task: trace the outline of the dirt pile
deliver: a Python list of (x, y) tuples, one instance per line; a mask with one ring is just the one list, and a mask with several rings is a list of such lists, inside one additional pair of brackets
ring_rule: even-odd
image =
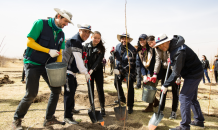
[[(75, 101), (76, 103), (84, 106), (88, 106), (89, 108), (90, 104), (89, 102), (88, 93), (86, 92), (82, 93), (76, 93), (75, 96)], [(110, 93), (105, 93), (105, 105), (115, 104), (114, 103), (114, 101), (117, 100), (117, 93), (115, 92), (108, 92)], [(46, 102), (48, 102), (50, 95), (50, 93), (44, 93), (46, 94), (37, 95), (37, 96), (33, 101), (33, 103)], [(100, 107), (99, 98), (98, 100), (98, 95), (97, 91), (95, 91), (94, 96), (95, 105), (96, 107)], [(64, 102), (64, 96), (63, 98), (64, 93), (62, 92), (59, 97), (59, 102)]]
[[(123, 123), (116, 124), (105, 126), (101, 126), (101, 125), (97, 123), (95, 124), (87, 122), (82, 122), (77, 125), (73, 125), (63, 129), (66, 130), (79, 130), (77, 129), (82, 130), (123, 130)], [(127, 122), (125, 126), (126, 126), (125, 129), (126, 130), (147, 130), (145, 129), (147, 128), (143, 127), (143, 124), (137, 123), (129, 123)]]
[(0, 78), (0, 86), (2, 86), (2, 84), (13, 84), (15, 82), (10, 80), (8, 75), (4, 75), (4, 77), (2, 78)]

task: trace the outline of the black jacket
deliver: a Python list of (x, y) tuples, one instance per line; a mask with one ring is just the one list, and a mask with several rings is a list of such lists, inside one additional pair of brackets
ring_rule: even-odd
[(209, 62), (208, 60), (202, 60), (201, 63), (202, 61), (202, 65), (203, 69), (210, 69)]
[(98, 47), (97, 49), (98, 45), (95, 47), (92, 46), (92, 42), (88, 43), (86, 43), (85, 47), (85, 51), (87, 54), (88, 66), (88, 70), (92, 69), (94, 71), (101, 69), (103, 70), (103, 66), (102, 61), (104, 57), (104, 53), (99, 50), (98, 51)]
[(198, 79), (203, 77), (203, 70), (201, 62), (198, 57), (191, 48), (184, 44), (185, 42), (184, 38), (183, 37), (178, 35), (174, 35), (174, 38), (170, 41), (170, 45), (168, 50), (170, 53), (171, 66), (173, 66), (173, 68), (172, 72), (170, 76), (167, 80), (163, 85), (163, 86), (167, 87), (172, 85), (180, 75), (185, 79)]

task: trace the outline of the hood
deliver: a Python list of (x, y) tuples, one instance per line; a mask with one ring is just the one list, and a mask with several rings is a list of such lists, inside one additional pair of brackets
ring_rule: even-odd
[(169, 52), (170, 52), (179, 47), (185, 43), (185, 41), (183, 37), (178, 35), (174, 35), (173, 39), (170, 41)]

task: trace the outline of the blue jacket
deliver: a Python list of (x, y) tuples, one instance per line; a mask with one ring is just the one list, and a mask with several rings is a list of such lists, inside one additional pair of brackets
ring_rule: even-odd
[[(115, 55), (116, 59), (116, 69), (118, 69), (120, 71), (124, 71), (123, 74), (127, 74), (129, 71), (129, 65), (128, 60), (126, 48), (124, 52), (123, 51), (123, 55), (121, 58), (121, 50), (122, 52), (121, 48), (122, 44), (120, 42), (116, 47)], [(135, 74), (136, 70), (136, 64), (135, 66), (136, 56), (136, 50), (129, 42), (128, 45), (128, 54), (130, 61), (130, 67), (131, 65), (130, 73)]]
[(172, 85), (181, 74), (181, 76), (182, 78), (187, 79), (198, 79), (203, 77), (203, 69), (202, 64), (198, 57), (191, 48), (184, 44), (185, 42), (184, 38), (183, 37), (178, 35), (174, 35), (174, 38), (170, 41), (170, 45), (168, 50), (170, 53), (171, 66), (173, 66), (173, 68), (172, 72), (170, 76), (164, 84), (163, 84), (165, 87), (172, 86)]

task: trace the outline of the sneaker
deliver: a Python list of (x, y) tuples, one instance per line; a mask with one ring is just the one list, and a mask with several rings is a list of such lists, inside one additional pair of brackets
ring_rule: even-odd
[(128, 112), (129, 114), (133, 113), (133, 107), (128, 106), (130, 107), (128, 107)]
[(79, 123), (72, 118), (64, 118), (64, 121), (69, 124), (77, 124)]
[(182, 130), (182, 127), (178, 126), (175, 128), (168, 129), (171, 130)]
[(100, 112), (103, 118), (104, 117), (106, 116), (105, 111), (104, 107), (103, 109), (102, 107)]
[(58, 124), (65, 125), (65, 122), (58, 121), (54, 115), (51, 119), (45, 119), (44, 122), (43, 126), (46, 127), (51, 125)]
[(191, 121), (190, 125), (195, 126), (197, 126), (201, 128), (204, 128), (204, 122)]
[(12, 123), (12, 130), (23, 130), (22, 126), (21, 125), (22, 120), (20, 119), (16, 119), (18, 120), (14, 120)]
[(177, 115), (176, 116), (176, 112), (172, 111), (170, 116), (169, 119), (171, 120), (176, 119)]
[(80, 111), (75, 109), (72, 109), (72, 113), (75, 114), (81, 113), (80, 112)]

